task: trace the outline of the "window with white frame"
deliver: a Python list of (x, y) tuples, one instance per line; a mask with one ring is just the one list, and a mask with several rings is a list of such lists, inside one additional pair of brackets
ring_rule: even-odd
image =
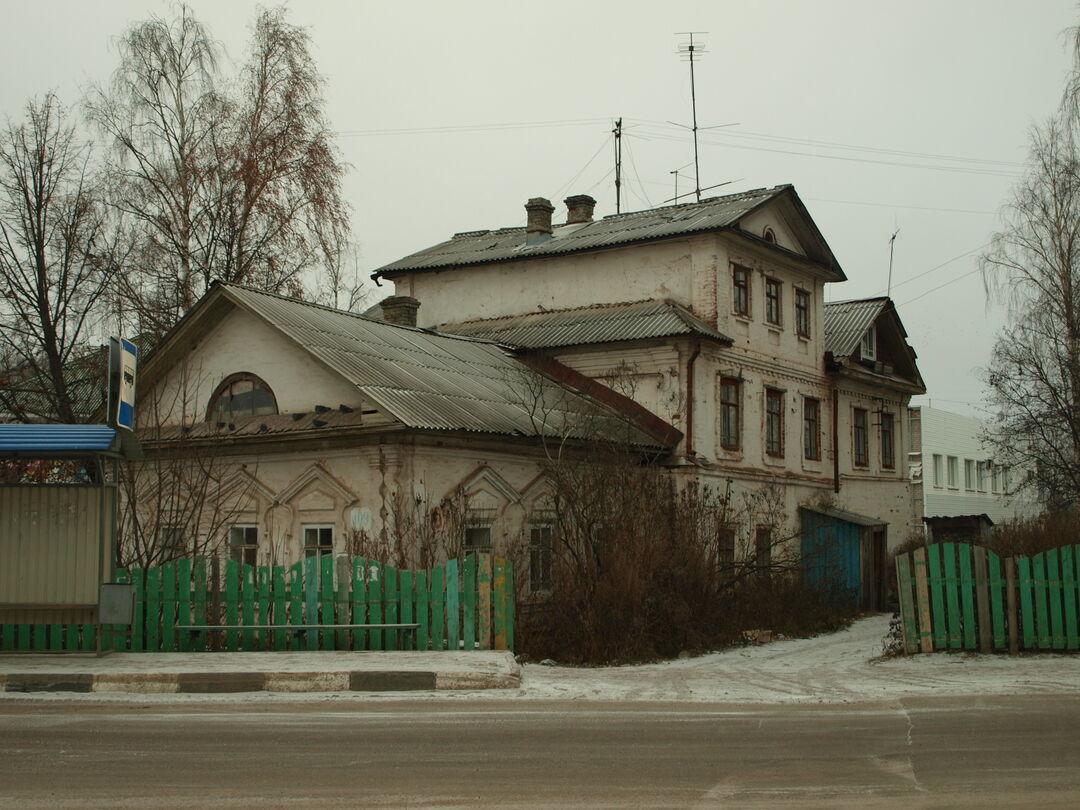
[(234, 524), (229, 529), (229, 547), (230, 559), (236, 562), (253, 566), (257, 564), (258, 539), (258, 526), (251, 524)]
[(943, 457), (941, 454), (932, 454), (933, 476), (933, 486), (937, 488), (941, 488), (945, 487)]
[(304, 557), (320, 556), (333, 553), (334, 543), (334, 524), (303, 524), (302, 533), (304, 544)]
[(863, 360), (876, 360), (877, 353), (876, 326), (871, 326), (864, 334), (860, 343), (860, 355)]
[(976, 487), (976, 470), (975, 461), (970, 459), (965, 459), (964, 464), (964, 479), (965, 489), (969, 491), (974, 491)]
[(951, 489), (957, 489), (959, 477), (959, 461), (958, 457), (952, 456), (947, 456), (947, 486)]

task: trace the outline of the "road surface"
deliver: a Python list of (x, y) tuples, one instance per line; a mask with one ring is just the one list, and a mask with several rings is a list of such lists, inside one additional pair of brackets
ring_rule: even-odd
[(846, 705), (763, 705), (505, 701), (425, 701), (282, 704), (133, 704), (0, 702), (0, 808), (130, 808), (557, 807), (949, 807), (1080, 807), (1080, 696), (924, 698)]

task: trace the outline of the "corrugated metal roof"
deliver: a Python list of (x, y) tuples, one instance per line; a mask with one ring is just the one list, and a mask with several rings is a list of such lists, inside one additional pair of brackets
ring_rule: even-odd
[(27, 424), (2, 424), (0, 428), (0, 453), (25, 453), (35, 452), (50, 453), (105, 452), (115, 449), (116, 429), (105, 425)]
[(886, 296), (866, 299), (835, 302), (827, 302), (824, 307), (824, 329), (826, 350), (832, 352), (835, 357), (847, 357), (855, 352), (864, 334), (890, 302)]
[[(219, 284), (223, 294), (264, 319), (358, 388), (363, 394), (406, 426), (425, 429), (460, 430), (526, 436), (625, 437), (625, 422), (581, 394), (534, 374), (497, 343), (387, 323), (366, 317), (231, 284)], [(643, 446), (657, 446), (657, 442), (642, 431), (634, 429), (632, 441)]]
[(806, 511), (829, 517), (834, 519), (861, 526), (868, 527), (873, 527), (886, 526), (887, 522), (878, 519), (834, 507), (804, 507), (799, 507), (800, 511)]
[(614, 342), (696, 334), (730, 345), (731, 339), (697, 318), (681, 306), (670, 301), (644, 301), (622, 304), (604, 305), (445, 325), (441, 331), (492, 340), (505, 345), (526, 348), (545, 348)]
[(792, 185), (783, 185), (768, 189), (758, 189), (710, 199), (702, 202), (657, 208), (644, 211), (613, 215), (586, 224), (556, 226), (552, 238), (534, 245), (525, 245), (525, 229), (520, 227), (462, 233), (446, 241), (381, 267), (374, 276), (390, 276), (399, 272), (550, 256), (720, 229), (731, 225), (766, 202), (792, 189)]

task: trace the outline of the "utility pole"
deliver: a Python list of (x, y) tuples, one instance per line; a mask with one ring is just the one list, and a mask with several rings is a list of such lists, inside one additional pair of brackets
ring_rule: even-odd
[(616, 214), (621, 213), (621, 181), (622, 147), (621, 141), (622, 131), (622, 120), (621, 117), (615, 121), (615, 127), (612, 131), (614, 135), (615, 167)]

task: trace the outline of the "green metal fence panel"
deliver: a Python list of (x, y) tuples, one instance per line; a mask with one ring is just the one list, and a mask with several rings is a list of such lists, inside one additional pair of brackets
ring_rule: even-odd
[(431, 574), (431, 593), (430, 597), (431, 611), (431, 650), (441, 650), (445, 648), (445, 566), (441, 564), (433, 568)]
[(1002, 563), (1000, 558), (995, 552), (987, 550), (987, 560), (992, 629), (992, 644), (994, 649), (1006, 649), (1008, 645), (1008, 640), (1006, 632), (1004, 593), (1005, 583), (1002, 571)]
[(1064, 605), (1065, 633), (1065, 645), (1068, 650), (1075, 650), (1080, 648), (1080, 628), (1078, 628), (1078, 613), (1077, 606), (1078, 594), (1076, 568), (1078, 545), (1061, 548), (1062, 597)]
[(962, 615), (962, 627), (963, 649), (970, 650), (977, 650), (976, 623), (976, 608), (974, 598), (974, 591), (975, 583), (972, 566), (971, 547), (966, 544), (955, 544), (954, 548), (958, 559), (960, 599)]
[(1034, 600), (1034, 612), (1036, 625), (1037, 643), (1040, 649), (1049, 649), (1051, 645), (1051, 634), (1047, 596), (1046, 560), (1045, 552), (1032, 556), (1032, 573)]
[[(404, 624), (414, 623), (414, 607), (413, 572), (403, 569), (399, 574), (399, 602), (400, 606), (399, 617), (400, 622)], [(399, 649), (415, 649), (415, 633), (399, 633)]]
[(932, 608), (933, 640), (935, 649), (942, 650), (948, 646), (947, 637), (947, 629), (945, 617), (945, 603), (944, 578), (941, 555), (941, 545), (935, 544), (928, 547), (928, 561), (930, 577), (930, 589)]
[(1037, 644), (1035, 632), (1033, 584), (1032, 575), (1032, 562), (1030, 558), (1019, 556), (1016, 560), (1017, 576), (1017, 589), (1019, 593), (1019, 598), (1021, 618), (1020, 624), (1021, 636), (1021, 647), (1025, 649), (1034, 649)]
[[(396, 568), (386, 564), (383, 568), (384, 598), (384, 622), (394, 624), (398, 623), (399, 615), (399, 593), (398, 572)], [(384, 632), (384, 649), (391, 650), (398, 649), (398, 641), (399, 631), (387, 628)]]
[(462, 610), (463, 648), (467, 651), (475, 650), (476, 638), (476, 566), (477, 562), (476, 553), (467, 556), (464, 562), (462, 597)]
[[(131, 644), (131, 651), (143, 651), (145, 647), (145, 573), (143, 568), (134, 568), (130, 569), (131, 581), (134, 587), (134, 601)], [(78, 649), (78, 634), (75, 625), (71, 625), (68, 632), (69, 636), (67, 649), (71, 650)], [(72, 635), (77, 640), (72, 644)]]
[(1065, 649), (1065, 633), (1062, 598), (1062, 579), (1059, 549), (1052, 549), (1045, 552), (1049, 615), (1051, 634), (1051, 645), (1053, 649)]
[[(383, 572), (381, 564), (370, 562), (368, 569), (368, 623), (375, 624), (383, 623)], [(369, 648), (373, 650), (383, 650), (383, 633), (379, 630), (371, 630), (369, 634)]]
[[(350, 597), (352, 612), (352, 624), (362, 624), (366, 622), (366, 563), (363, 558), (355, 557), (352, 561), (351, 593)], [(366, 633), (362, 630), (352, 630), (352, 649), (357, 650), (367, 649)]]
[(460, 609), (459, 604), (460, 582), (458, 568), (458, 560), (453, 559), (446, 561), (446, 608), (447, 630), (447, 646), (449, 650), (455, 652), (460, 649)]
[(428, 588), (427, 572), (420, 570), (415, 572), (416, 612), (415, 620), (418, 625), (416, 633), (416, 650), (429, 650), (430, 638), (430, 623), (429, 602), (430, 594)]

